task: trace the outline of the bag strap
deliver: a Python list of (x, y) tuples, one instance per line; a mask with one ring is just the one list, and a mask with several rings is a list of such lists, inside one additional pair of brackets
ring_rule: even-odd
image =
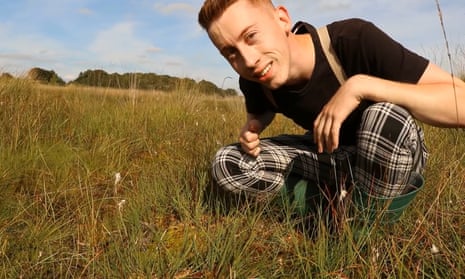
[[(332, 71), (341, 85), (348, 79), (335, 52), (332, 47), (330, 38), (326, 25), (317, 29), (317, 33), (320, 40), (321, 46), (324, 53)], [(263, 86), (262, 87), (264, 92), (266, 96), (271, 103), (275, 108), (278, 108), (277, 104), (272, 94), (271, 90)], [(296, 30), (299, 28), (297, 26)]]
[(333, 72), (341, 85), (347, 80), (347, 77), (335, 52), (331, 45), (331, 42), (328, 31), (326, 26), (324, 26), (317, 29), (318, 36), (319, 36), (323, 51), (326, 57)]

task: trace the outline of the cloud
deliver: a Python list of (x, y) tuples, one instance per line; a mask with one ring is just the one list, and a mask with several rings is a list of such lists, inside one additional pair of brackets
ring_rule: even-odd
[(59, 41), (37, 33), (23, 34), (15, 32), (11, 27), (12, 26), (4, 25), (0, 27), (0, 38), (8, 38), (8, 40), (3, 40), (0, 50), (0, 64), (5, 63), (11, 63), (15, 64), (19, 62), (39, 63), (54, 62), (64, 57), (69, 52), (65, 46)]
[(36, 55), (32, 55), (24, 53), (0, 53), (0, 61), (4, 60), (5, 61), (10, 61), (10, 63), (17, 62), (40, 63), (44, 63), (57, 62), (58, 60), (49, 56), (37, 54)]
[(163, 14), (171, 15), (172, 14), (184, 14), (195, 15), (197, 8), (190, 4), (186, 3), (178, 2), (179, 3), (162, 4), (158, 3), (154, 5), (155, 10)]
[(348, 10), (352, 7), (351, 0), (321, 0), (308, 2), (300, 1), (277, 0), (273, 2), (277, 5), (283, 5), (291, 11), (291, 16), (295, 14), (299, 16), (304, 15), (307, 19), (315, 16), (315, 12), (319, 12), (344, 11)]
[(88, 8), (80, 8), (78, 11), (79, 14), (86, 15), (90, 15), (94, 14), (94, 11)]
[(150, 47), (147, 49), (146, 48), (146, 52), (151, 53), (157, 53), (162, 51), (162, 48), (156, 47), (152, 47), (154, 46)]
[(348, 10), (351, 6), (351, 4), (349, 0), (320, 0), (319, 2), (318, 0), (318, 5), (321, 10), (329, 11), (330, 10)]
[(121, 22), (114, 25), (108, 29), (98, 32), (97, 36), (88, 49), (100, 58), (101, 62), (108, 63), (118, 63), (129, 64), (136, 63), (139, 59), (147, 57), (146, 54), (162, 52), (161, 48), (152, 45), (151, 43), (138, 38), (135, 34), (136, 22)]

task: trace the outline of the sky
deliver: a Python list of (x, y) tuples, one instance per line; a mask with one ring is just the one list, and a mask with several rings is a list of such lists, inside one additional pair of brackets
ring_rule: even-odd
[[(32, 66), (54, 71), (66, 81), (74, 80), (87, 69), (101, 69), (110, 73), (145, 72), (212, 81), (219, 87), (237, 89), (238, 76), (219, 54), (197, 22), (197, 13), (204, 0), (160, 0), (20, 0), (8, 1), (4, 0), (0, 6), (0, 72), (8, 72), (17, 76), (24, 75)], [(436, 0), (274, 0), (274, 5), (284, 5), (288, 10), (293, 21), (304, 20), (318, 27), (337, 20), (356, 17), (371, 21), (408, 48), (430, 59), (450, 72), (451, 70)], [(454, 72), (465, 73), (465, 29), (463, 23), (465, 16), (465, 0), (440, 0), (440, 7), (451, 56), (454, 60), (452, 68)]]

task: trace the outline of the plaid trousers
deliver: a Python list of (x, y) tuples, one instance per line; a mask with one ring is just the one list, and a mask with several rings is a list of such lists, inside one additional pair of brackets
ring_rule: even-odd
[(412, 172), (422, 173), (424, 169), (428, 155), (425, 145), (423, 132), (408, 111), (401, 107), (390, 103), (377, 103), (368, 107), (363, 114), (355, 146), (341, 146), (333, 153), (317, 153), (311, 132), (303, 135), (281, 135), (274, 137), (260, 139), (261, 153), (256, 158), (244, 153), (238, 143), (229, 145), (220, 149), (214, 157), (212, 165), (212, 176), (217, 185), (227, 191), (235, 193), (243, 193), (257, 197), (265, 197), (280, 191), (289, 175), (298, 176), (321, 187), (336, 190), (346, 187), (348, 181), (353, 182), (364, 191), (378, 197), (395, 197), (401, 195), (407, 187)]

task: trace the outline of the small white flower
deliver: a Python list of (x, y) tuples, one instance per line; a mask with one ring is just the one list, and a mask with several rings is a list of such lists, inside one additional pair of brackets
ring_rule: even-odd
[(120, 173), (118, 172), (116, 173), (115, 173), (114, 177), (115, 179), (114, 184), (115, 186), (120, 182), (122, 178)]
[(342, 202), (346, 197), (348, 193), (345, 189), (343, 189), (340, 194), (339, 200)]
[(373, 249), (372, 247), (372, 260), (373, 262), (377, 262), (380, 256), (380, 252), (378, 248), (374, 247)]
[(433, 244), (431, 248), (431, 250), (430, 248), (432, 254), (436, 254), (440, 252), (438, 247), (434, 244)]
[(124, 204), (125, 206), (126, 200), (122, 199), (124, 200), (121, 200), (118, 204), (118, 210), (121, 211), (122, 211)]

